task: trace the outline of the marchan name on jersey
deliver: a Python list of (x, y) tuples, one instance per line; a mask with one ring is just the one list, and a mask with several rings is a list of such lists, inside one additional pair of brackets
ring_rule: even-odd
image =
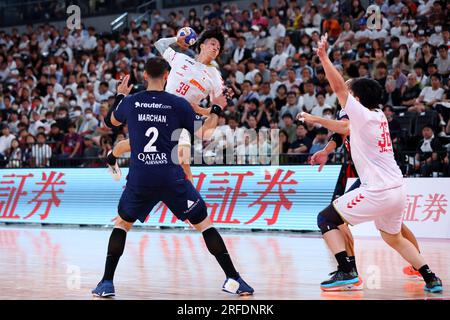
[(138, 114), (138, 121), (144, 121), (153, 122), (166, 123), (167, 121), (167, 117), (166, 115), (148, 114)]

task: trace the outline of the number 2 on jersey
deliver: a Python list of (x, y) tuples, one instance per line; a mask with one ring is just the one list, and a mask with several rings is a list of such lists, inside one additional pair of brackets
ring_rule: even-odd
[(144, 148), (144, 152), (157, 152), (157, 150), (156, 146), (153, 146), (153, 145), (156, 141), (158, 137), (159, 133), (156, 127), (151, 127), (146, 131), (145, 135), (146, 137), (150, 137), (153, 133), (153, 135), (150, 140)]
[(180, 87), (175, 91), (178, 93), (184, 96), (190, 88), (190, 85), (183, 83), (185, 82), (180, 82)]

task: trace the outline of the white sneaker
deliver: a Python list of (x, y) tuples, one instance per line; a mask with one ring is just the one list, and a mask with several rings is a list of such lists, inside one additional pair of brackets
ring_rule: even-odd
[[(119, 181), (121, 178), (122, 174), (121, 170), (116, 161), (116, 163), (112, 166), (107, 163), (108, 168), (108, 172), (112, 177), (115, 181)], [(110, 152), (112, 152), (111, 150)], [(109, 156), (109, 153), (108, 154)]]

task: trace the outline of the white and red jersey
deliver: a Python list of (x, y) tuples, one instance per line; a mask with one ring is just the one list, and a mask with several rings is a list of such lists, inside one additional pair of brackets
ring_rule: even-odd
[(394, 158), (393, 148), (389, 131), (388, 122), (384, 114), (381, 110), (370, 110), (357, 101), (353, 96), (349, 94), (346, 103), (345, 109), (350, 121), (350, 145), (352, 153), (352, 158), (363, 186), (368, 190), (381, 190), (393, 188), (403, 185), (403, 175)]
[[(224, 87), (223, 80), (220, 73), (217, 68), (212, 65), (206, 65), (197, 61), (186, 55), (178, 52), (167, 46), (162, 55), (164, 59), (170, 64), (171, 68), (168, 78), (165, 91), (184, 98), (189, 102), (197, 104), (208, 96), (215, 97), (222, 95)], [(183, 129), (180, 136), (179, 145), (191, 146), (191, 139), (189, 133)]]
[(199, 104), (201, 100), (202, 100), (208, 96), (215, 97), (221, 96), (224, 88), (223, 80), (218, 69), (212, 65), (206, 65), (197, 61), (186, 55), (175, 51), (169, 47), (163, 52), (163, 58), (171, 65), (171, 70), (167, 81), (166, 90), (168, 92), (184, 98), (191, 103)]

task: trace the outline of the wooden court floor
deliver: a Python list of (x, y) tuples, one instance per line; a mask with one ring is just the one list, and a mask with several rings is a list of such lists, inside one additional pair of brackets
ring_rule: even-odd
[[(428, 294), (423, 291), (423, 281), (407, 279), (402, 273), (402, 268), (408, 264), (378, 238), (356, 238), (358, 270), (365, 281), (365, 290), (358, 292), (322, 293), (318, 285), (335, 267), (335, 263), (321, 238), (317, 235), (293, 233), (269, 233), (223, 232), (223, 236), (237, 268), (245, 280), (255, 288), (255, 296), (240, 298), (220, 291), (224, 276), (215, 260), (206, 249), (201, 235), (192, 231), (174, 230), (169, 231), (147, 230), (135, 230), (128, 234), (126, 249), (117, 270), (115, 279), (116, 299), (276, 299), (450, 299), (450, 241), (424, 240), (419, 241), (428, 263), (444, 282), (444, 294)], [(111, 229), (67, 228), (11, 226), (0, 226), (0, 299), (93, 299), (90, 292), (102, 276), (107, 244)]]

